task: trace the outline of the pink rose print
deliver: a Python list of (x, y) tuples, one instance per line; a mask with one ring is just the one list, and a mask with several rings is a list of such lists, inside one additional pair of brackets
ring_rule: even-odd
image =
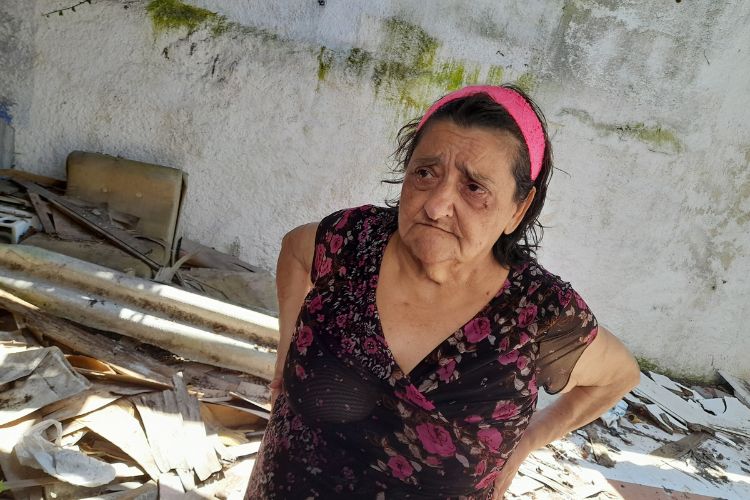
[(388, 466), (390, 467), (393, 476), (399, 479), (403, 480), (411, 476), (413, 472), (413, 468), (407, 459), (400, 455), (396, 455), (391, 457), (388, 462)]
[(310, 313), (314, 313), (322, 309), (323, 307), (322, 301), (322, 297), (320, 295), (316, 295), (310, 302), (308, 306), (308, 309)]
[(341, 340), (341, 345), (344, 350), (348, 353), (351, 353), (353, 350), (355, 345), (353, 340), (347, 337)]
[(502, 352), (508, 349), (509, 345), (509, 339), (506, 335), (501, 341), (498, 346), (498, 351)]
[(475, 468), (474, 475), (477, 476), (481, 476), (486, 470), (487, 463), (486, 460), (483, 460), (479, 462)]
[(441, 462), (439, 458), (434, 456), (427, 456), (424, 461), (429, 465), (434, 466), (440, 466)]
[(456, 365), (456, 361), (452, 358), (450, 361), (436, 371), (438, 375), (440, 380), (447, 382), (449, 381), (455, 370)]
[(313, 338), (313, 334), (312, 329), (308, 326), (304, 326), (298, 331), (297, 342), (297, 346), (300, 352), (304, 354), (306, 350), (312, 343)]
[(344, 240), (342, 236), (338, 234), (334, 234), (331, 239), (330, 245), (330, 249), (332, 254), (337, 254), (341, 248)]
[(335, 225), (335, 229), (341, 229), (346, 226), (346, 225), (351, 214), (351, 211), (345, 211), (340, 221)]
[(479, 490), (483, 489), (492, 484), (495, 479), (499, 473), (499, 471), (491, 472), (481, 480), (475, 485), (475, 489)]
[(343, 267), (340, 267), (338, 271), (340, 277), (341, 275), (342, 277), (346, 275), (346, 267), (342, 266)]
[(502, 355), (498, 359), (499, 363), (503, 365), (507, 365), (516, 362), (519, 356), (518, 350), (514, 350)]
[(347, 320), (347, 316), (344, 314), (339, 314), (336, 319), (336, 323), (339, 328), (342, 328), (346, 326), (348, 322)]
[(537, 313), (537, 307), (534, 303), (522, 309), (519, 315), (518, 326), (522, 328), (526, 327), (530, 324), (536, 319)]
[(530, 339), (529, 334), (528, 336), (525, 332), (520, 335), (519, 342), (521, 345), (525, 345)]
[(316, 247), (316, 251), (315, 260), (316, 262), (320, 262), (325, 256), (325, 246), (322, 244), (318, 244)]
[(536, 394), (538, 391), (536, 377), (534, 376), (529, 383), (528, 388), (531, 394)]
[(300, 379), (304, 380), (306, 377), (306, 373), (304, 369), (301, 365), (297, 364), (295, 366), (295, 370), (296, 376)]
[(330, 272), (331, 272), (332, 266), (332, 260), (326, 257), (324, 257), (322, 261), (320, 263), (318, 270), (318, 277), (322, 277), (326, 275)]
[(471, 415), (466, 417), (465, 417), (464, 421), (468, 423), (477, 423), (482, 421), (483, 420), (481, 416), (477, 415)]
[(481, 429), (477, 434), (479, 441), (489, 448), (492, 452), (497, 452), (499, 448), (503, 441), (503, 436), (497, 429), (493, 428), (488, 428), (484, 429)]
[(518, 408), (515, 404), (508, 402), (499, 402), (496, 406), (492, 414), (492, 418), (496, 420), (505, 420), (514, 417), (518, 414)]
[(443, 428), (430, 423), (423, 423), (416, 426), (416, 432), (423, 446), (427, 452), (436, 454), (444, 457), (448, 457), (454, 455), (456, 451), (455, 446), (448, 431)]
[(572, 297), (572, 293), (568, 290), (563, 291), (562, 289), (558, 289), (557, 296), (558, 294), (558, 300), (563, 309), (564, 308), (567, 307)]
[(364, 340), (363, 345), (364, 349), (367, 353), (372, 354), (377, 353), (378, 349), (377, 348), (377, 344), (374, 338), (370, 337), (369, 337)]
[(517, 360), (516, 365), (519, 370), (523, 370), (527, 366), (529, 362), (529, 358), (525, 356), (519, 356)]
[(406, 389), (406, 393), (396, 393), (397, 397), (404, 399), (410, 402), (415, 405), (420, 407), (426, 410), (431, 410), (435, 409), (434, 404), (430, 401), (411, 383)]
[(299, 416), (295, 416), (291, 421), (290, 426), (292, 430), (297, 431), (301, 429), (302, 427), (302, 422), (300, 417)]
[(583, 310), (587, 309), (587, 306), (585, 302), (582, 298), (577, 292), (573, 292), (574, 297), (576, 301), (577, 305), (579, 309)]
[(469, 322), (464, 328), (464, 332), (468, 341), (472, 343), (478, 343), (489, 335), (490, 331), (490, 320), (485, 317), (479, 317)]

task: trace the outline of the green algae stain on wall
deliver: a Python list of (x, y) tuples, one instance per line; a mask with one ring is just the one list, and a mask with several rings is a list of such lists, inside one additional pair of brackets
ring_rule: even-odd
[(492, 65), (489, 69), (487, 75), (485, 79), (486, 83), (492, 85), (499, 85), (504, 82), (503, 77), (505, 69), (503, 66), (496, 65)]
[(683, 146), (680, 140), (676, 137), (674, 133), (664, 128), (660, 125), (648, 126), (643, 123), (631, 123), (619, 124), (603, 123), (595, 121), (586, 111), (566, 108), (560, 112), (575, 117), (595, 129), (605, 133), (613, 133), (617, 134), (621, 137), (628, 137), (639, 141), (651, 147), (664, 149), (666, 147), (677, 153), (682, 151)]
[(209, 24), (215, 36), (226, 31), (227, 27), (226, 18), (208, 10), (187, 4), (178, 0), (153, 0), (147, 5), (146, 9), (154, 27), (154, 31), (158, 33), (174, 29), (186, 29), (190, 34), (205, 24)]
[(468, 65), (463, 61), (455, 59), (438, 60), (437, 53), (441, 43), (419, 26), (397, 18), (391, 18), (384, 21), (383, 26), (385, 36), (379, 51), (381, 58), (376, 61), (373, 70), (371, 80), (377, 94), (400, 107), (401, 114), (405, 116), (421, 113), (430, 105), (437, 96), (464, 86), (478, 83), (481, 68), (478, 64)]
[(346, 70), (358, 77), (362, 76), (366, 68), (371, 62), (373, 58), (371, 53), (361, 48), (355, 47), (350, 50), (346, 60)]
[[(498, 85), (503, 83), (508, 69), (499, 65), (489, 66), (456, 58), (441, 58), (437, 55), (442, 43), (419, 26), (398, 18), (390, 18), (382, 21), (382, 39), (378, 48), (373, 52), (357, 47), (346, 50), (323, 47), (313, 52), (317, 60), (317, 89), (323, 82), (343, 79), (353, 86), (369, 81), (377, 97), (397, 107), (399, 119), (411, 118), (420, 114), (439, 96), (462, 87), (482, 83)], [(516, 85), (530, 92), (536, 85), (536, 77), (529, 72), (517, 75)]]
[(514, 82), (516, 86), (529, 95), (533, 91), (536, 85), (536, 79), (534, 75), (528, 72), (519, 76), (517, 80)]
[(666, 130), (659, 126), (655, 126), (649, 127), (642, 123), (626, 124), (614, 128), (625, 135), (635, 138), (644, 143), (657, 147), (670, 146), (676, 152), (682, 151), (682, 144), (671, 131)]
[(329, 49), (324, 46), (322, 46), (319, 51), (317, 56), (318, 66), (317, 76), (319, 81), (324, 81), (330, 70), (333, 64), (334, 58), (334, 53)]

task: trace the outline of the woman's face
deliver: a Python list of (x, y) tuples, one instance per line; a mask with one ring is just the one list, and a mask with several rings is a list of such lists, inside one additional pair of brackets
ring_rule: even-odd
[(401, 192), (399, 210), (399, 236), (414, 257), (426, 265), (444, 263), (463, 264), (492, 259), (492, 247), (503, 232), (510, 233), (516, 228), (529, 204), (515, 202), (515, 181), (512, 174), (512, 166), (520, 143), (510, 134), (476, 127), (461, 127), (449, 120), (441, 120), (432, 124), (426, 129), (409, 162)]

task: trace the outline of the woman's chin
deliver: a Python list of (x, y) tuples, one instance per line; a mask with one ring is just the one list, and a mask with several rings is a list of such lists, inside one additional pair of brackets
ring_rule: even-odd
[(455, 245), (449, 245), (444, 242), (431, 240), (433, 241), (419, 241), (411, 246), (411, 254), (423, 265), (434, 265), (456, 260), (456, 252)]

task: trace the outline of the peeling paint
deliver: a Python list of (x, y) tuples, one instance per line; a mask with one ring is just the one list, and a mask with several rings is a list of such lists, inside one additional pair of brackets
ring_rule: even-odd
[(664, 128), (660, 125), (648, 126), (643, 123), (629, 123), (619, 124), (603, 123), (595, 121), (587, 111), (565, 108), (560, 113), (573, 116), (581, 121), (602, 132), (611, 134), (613, 133), (617, 134), (621, 137), (627, 137), (635, 139), (649, 146), (659, 148), (667, 146), (674, 152), (681, 152), (683, 147), (681, 141), (676, 137), (674, 133)]

